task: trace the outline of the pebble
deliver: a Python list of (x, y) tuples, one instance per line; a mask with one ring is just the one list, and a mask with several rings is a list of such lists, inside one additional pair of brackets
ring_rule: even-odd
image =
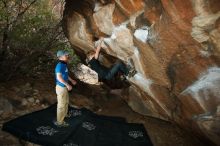
[(26, 106), (28, 103), (26, 99), (24, 98), (23, 97), (21, 104), (23, 105), (21, 106)]
[(34, 102), (37, 104), (41, 103), (40, 102), (40, 100), (38, 99)]
[(28, 98), (28, 102), (33, 103), (34, 103), (35, 99), (32, 97), (33, 98)]

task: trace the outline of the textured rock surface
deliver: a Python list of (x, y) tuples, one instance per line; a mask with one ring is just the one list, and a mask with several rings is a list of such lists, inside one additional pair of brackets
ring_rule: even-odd
[(106, 0), (66, 0), (66, 5), (64, 13), (64, 28), (67, 36), (82, 58), (86, 52), (94, 48), (94, 44), (93, 37), (104, 36), (104, 41), (101, 62), (108, 66), (118, 58), (125, 62), (130, 58), (132, 59), (138, 72), (130, 81), (132, 85), (129, 89), (123, 89), (122, 94), (128, 103), (136, 112), (155, 117), (176, 122), (186, 129), (194, 131), (198, 135), (209, 139), (216, 144), (220, 146), (220, 135), (218, 129), (220, 128), (219, 121), (219, 116), (220, 94), (219, 90), (220, 84), (220, 40), (220, 0), (189, 0), (185, 1), (177, 0)]
[(12, 113), (13, 111), (13, 107), (11, 103), (5, 98), (1, 97), (0, 100), (0, 116), (4, 117), (4, 116)]
[(98, 82), (98, 75), (95, 71), (91, 70), (88, 66), (85, 65), (80, 63), (81, 64), (78, 64), (76, 68), (75, 68), (73, 72), (74, 72), (75, 78), (76, 76), (79, 80), (88, 84), (98, 84), (99, 80)]

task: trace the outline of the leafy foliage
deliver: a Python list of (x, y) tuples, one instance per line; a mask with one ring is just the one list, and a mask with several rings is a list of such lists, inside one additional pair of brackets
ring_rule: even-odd
[(54, 49), (53, 50), (54, 53), (52, 54), (57, 54), (55, 53), (59, 50), (64, 50), (69, 52), (70, 60), (69, 59), (69, 64), (72, 69), (75, 67), (76, 67), (76, 66), (80, 61), (79, 57), (76, 55), (74, 51), (71, 47), (69, 43), (64, 43), (59, 45)]
[[(72, 56), (71, 64), (73, 65), (80, 61), (69, 44), (63, 33), (62, 28), (61, 18), (57, 18), (52, 12), (53, 6), (52, 4), (54, 0), (0, 0), (0, 55), (0, 68), (7, 67), (10, 65), (14, 69), (6, 69), (10, 71), (10, 72), (18, 68), (26, 62), (27, 69), (30, 63), (29, 58), (33, 61), (34, 57), (50, 57), (47, 55), (51, 54), (50, 50), (55, 54), (55, 50), (65, 49), (69, 51), (73, 57)], [(23, 65), (22, 69), (26, 68)], [(26, 61), (22, 61), (26, 58)]]

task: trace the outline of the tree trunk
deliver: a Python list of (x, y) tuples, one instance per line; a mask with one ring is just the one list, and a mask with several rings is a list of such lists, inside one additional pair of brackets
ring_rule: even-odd
[(8, 38), (9, 40), (8, 34), (9, 28), (9, 24), (7, 24), (7, 25), (4, 29), (3, 35), (2, 44), (0, 52), (0, 62), (2, 62), (5, 58), (6, 53), (8, 46)]

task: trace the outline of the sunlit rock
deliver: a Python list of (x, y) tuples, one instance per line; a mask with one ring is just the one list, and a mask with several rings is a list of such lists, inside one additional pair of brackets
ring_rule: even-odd
[(191, 34), (194, 39), (201, 43), (202, 42), (208, 41), (210, 37), (210, 34), (209, 34), (214, 28), (214, 27), (216, 20), (220, 18), (220, 11), (216, 13), (215, 14), (211, 12), (209, 5), (208, 5), (209, 3), (204, 0), (196, 0), (198, 1), (193, 1), (194, 7), (195, 13), (196, 11), (197, 16), (193, 18), (192, 23), (192, 32)]
[(205, 114), (201, 114), (197, 116), (194, 117), (194, 120), (196, 120), (203, 133), (218, 145), (220, 145), (219, 138), (220, 140), (219, 130), (220, 132), (219, 122), (220, 124), (220, 116), (219, 118), (220, 112), (220, 106), (218, 106), (216, 110), (211, 113), (210, 112)]
[(219, 23), (218, 29), (214, 29), (210, 34), (210, 38), (213, 43), (214, 47), (213, 46), (214, 51), (214, 55), (216, 55), (219, 59), (220, 57), (220, 40), (219, 42), (220, 38), (220, 25)]
[[(119, 26), (114, 28), (113, 31), (111, 38), (121, 49), (119, 49), (125, 52), (125, 53), (129, 55), (133, 54), (133, 48), (134, 46), (133, 41), (133, 37), (130, 31), (127, 27), (126, 25), (121, 25)], [(116, 52), (117, 54), (117, 51)]]
[(99, 11), (102, 7), (100, 3), (98, 1), (96, 4), (95, 2), (95, 6), (94, 10), (95, 12)]
[(215, 109), (220, 103), (220, 68), (214, 67), (213, 67), (209, 69), (208, 68), (207, 72), (202, 73), (198, 80), (192, 85), (182, 92), (182, 94), (190, 94), (192, 98), (194, 98), (204, 111), (211, 111)]
[[(64, 29), (71, 44), (80, 55), (84, 56), (87, 51), (93, 49), (100, 41), (94, 42), (93, 37), (104, 37), (104, 42), (101, 44), (102, 48), (100, 58), (104, 64), (110, 66), (118, 59), (126, 63), (131, 59), (138, 73), (132, 78), (128, 79), (131, 85), (128, 89), (124, 89), (123, 96), (133, 110), (142, 114), (168, 120), (177, 123), (184, 128), (190, 130), (203, 139), (207, 139), (219, 145), (218, 137), (212, 128), (204, 126), (203, 122), (196, 120), (192, 120), (199, 115), (209, 113), (213, 121), (218, 120), (214, 112), (220, 104), (219, 97), (219, 83), (220, 47), (219, 43), (220, 15), (220, 1), (216, 0), (194, 0), (190, 1), (154, 0), (119, 0), (111, 1), (97, 0), (93, 5), (89, 5), (87, 1), (83, 2), (85, 7), (71, 11), (70, 6), (77, 4), (79, 1), (66, 0), (66, 9), (69, 8), (64, 14)], [(214, 124), (215, 129), (219, 129), (220, 125)], [(210, 137), (213, 133), (213, 138)]]
[(73, 70), (75, 77), (77, 77), (79, 80), (88, 84), (97, 84), (99, 83), (98, 78), (98, 74), (87, 66), (83, 64), (79, 63), (81, 64), (78, 64), (76, 68)]
[(146, 43), (147, 39), (148, 41), (149, 30), (148, 29), (150, 28), (146, 27), (142, 27), (142, 28), (135, 30), (134, 36), (138, 39), (140, 40), (144, 43)]
[(112, 17), (114, 10), (115, 6), (114, 4), (111, 4), (107, 5), (99, 9), (99, 11), (98, 11), (93, 14), (94, 20), (96, 24), (100, 30), (100, 31), (109, 35), (111, 35), (112, 31), (113, 31), (114, 25), (112, 21)]
[(74, 43), (75, 46), (79, 47), (83, 50), (86, 51), (93, 48), (94, 47), (92, 42), (90, 42), (90, 36), (86, 27), (86, 21), (84, 17), (78, 13), (76, 12), (74, 12), (68, 20), (69, 23), (67, 24), (68, 32), (68, 37), (71, 42)]

